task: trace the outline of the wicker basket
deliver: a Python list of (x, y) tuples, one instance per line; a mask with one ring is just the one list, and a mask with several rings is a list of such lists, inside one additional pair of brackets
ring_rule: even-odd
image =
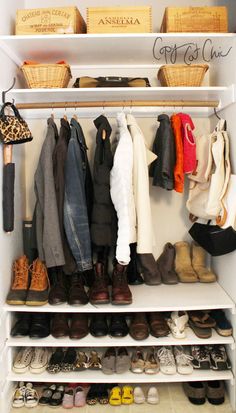
[(177, 65), (167, 65), (161, 66), (158, 72), (158, 78), (162, 86), (176, 87), (180, 86), (187, 87), (191, 87), (201, 86), (204, 76), (207, 71), (209, 67), (208, 65), (204, 64), (195, 65), (191, 65), (187, 66), (188, 65), (175, 64)]
[(24, 64), (21, 68), (25, 77), (27, 84), (29, 88), (67, 88), (69, 81), (72, 76), (71, 75), (70, 66), (66, 64)]

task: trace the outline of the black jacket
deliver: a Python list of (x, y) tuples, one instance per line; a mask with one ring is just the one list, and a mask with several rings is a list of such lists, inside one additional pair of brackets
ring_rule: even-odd
[(160, 123), (159, 127), (157, 130), (153, 145), (153, 152), (159, 157), (151, 164), (149, 173), (153, 180), (153, 185), (158, 186), (171, 191), (174, 187), (174, 177), (175, 155), (175, 144), (174, 137), (169, 117), (164, 114), (158, 116), (158, 120)]
[[(106, 117), (101, 115), (94, 122), (97, 129), (96, 144), (93, 173), (94, 177), (94, 198), (92, 214), (91, 233), (92, 242), (97, 246), (112, 246), (116, 244), (117, 230), (117, 226), (116, 213), (113, 206), (110, 195), (110, 171), (113, 165), (113, 158), (110, 143), (111, 127)], [(106, 134), (105, 140), (102, 139), (102, 131), (105, 130)]]

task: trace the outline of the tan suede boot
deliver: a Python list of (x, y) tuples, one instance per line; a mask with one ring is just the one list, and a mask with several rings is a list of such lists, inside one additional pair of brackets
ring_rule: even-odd
[(182, 241), (175, 243), (176, 256), (175, 259), (175, 270), (179, 278), (180, 282), (187, 283), (193, 283), (198, 281), (198, 277), (192, 266), (191, 261), (190, 250), (190, 246), (187, 242)]
[(216, 276), (211, 270), (206, 267), (206, 254), (204, 249), (200, 246), (194, 242), (192, 244), (192, 265), (194, 269), (198, 276), (200, 282), (208, 283), (217, 281), (216, 280)]

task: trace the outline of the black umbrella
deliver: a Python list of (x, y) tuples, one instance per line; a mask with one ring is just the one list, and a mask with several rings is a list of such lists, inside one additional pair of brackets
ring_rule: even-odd
[(3, 170), (3, 202), (2, 200), (3, 208), (3, 228), (5, 232), (12, 232), (14, 228), (14, 192), (15, 170), (15, 165), (12, 161), (12, 145), (4, 145), (3, 150), (4, 163)]

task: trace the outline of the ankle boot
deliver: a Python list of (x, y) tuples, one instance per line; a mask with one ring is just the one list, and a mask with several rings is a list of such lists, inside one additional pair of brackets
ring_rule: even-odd
[(78, 273), (76, 273), (71, 275), (71, 283), (69, 291), (68, 302), (69, 305), (84, 305), (88, 303), (88, 297), (85, 291), (83, 282), (82, 275)]
[(51, 282), (51, 287), (49, 295), (49, 304), (53, 305), (57, 305), (62, 304), (67, 302), (67, 288), (65, 280), (65, 277), (62, 271), (58, 269), (53, 269), (51, 272), (51, 278), (50, 276)]
[(161, 275), (161, 279), (164, 284), (169, 284), (169, 285), (178, 283), (178, 278), (176, 273), (174, 269), (175, 257), (175, 250), (174, 246), (170, 243), (166, 243), (164, 247), (164, 249), (162, 253), (156, 261), (157, 267)]
[(108, 277), (106, 276), (104, 266), (101, 262), (97, 262), (95, 266), (95, 279), (93, 284), (89, 292), (89, 300), (91, 304), (106, 304), (110, 302), (108, 286)]
[(147, 254), (138, 254), (139, 264), (140, 268), (145, 284), (150, 285), (157, 285), (161, 284), (161, 275), (159, 269), (157, 268), (155, 260), (153, 254), (149, 253), (145, 253)]
[(131, 245), (130, 243), (130, 256), (131, 258), (129, 263), (127, 267), (127, 276), (128, 284), (133, 285), (139, 285), (144, 283), (144, 281), (140, 274), (138, 270), (137, 263), (137, 254), (136, 249), (137, 245), (136, 243), (132, 243)]
[(118, 263), (115, 266), (113, 273), (112, 282), (112, 304), (131, 304), (132, 302), (132, 294), (130, 290), (128, 285), (127, 278), (126, 270), (127, 266), (122, 265)]
[(14, 305), (21, 305), (25, 304), (27, 296), (27, 292), (29, 284), (29, 264), (28, 259), (25, 255), (14, 261), (13, 267), (13, 279), (11, 287), (6, 300), (7, 304)]
[(211, 270), (207, 268), (205, 264), (206, 260), (206, 255), (205, 251), (202, 247), (197, 244), (193, 242), (192, 245), (192, 264), (193, 268), (197, 274), (200, 282), (204, 282), (206, 283), (211, 282), (215, 282), (216, 280), (216, 276)]
[(49, 290), (49, 281), (48, 276), (47, 269), (44, 263), (38, 258), (33, 262), (32, 266), (31, 275), (31, 281), (26, 300), (26, 305), (32, 306), (37, 305), (37, 306), (47, 304), (48, 300)]
[(188, 283), (197, 282), (198, 278), (196, 273), (193, 268), (191, 262), (190, 251), (190, 247), (188, 243), (189, 242), (181, 242), (183, 241), (175, 243), (176, 258), (175, 256), (175, 270), (179, 278), (179, 281), (184, 283)]

